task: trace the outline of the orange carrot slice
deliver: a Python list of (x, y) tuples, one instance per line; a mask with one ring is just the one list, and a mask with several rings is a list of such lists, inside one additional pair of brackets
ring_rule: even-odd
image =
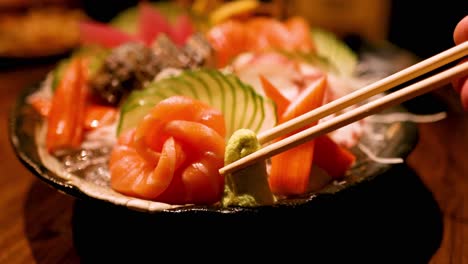
[[(102, 126), (110, 124), (116, 120), (118, 114), (118, 110), (114, 107), (94, 104), (90, 104), (85, 107), (84, 130), (92, 130)], [(35, 96), (30, 98), (29, 102), (31, 105), (41, 116), (46, 117), (48, 116), (52, 105), (52, 100), (44, 97)]]
[(269, 178), (269, 184), (273, 193), (277, 195), (297, 195), (305, 193), (307, 189), (309, 180), (309, 175), (311, 170), (314, 151), (314, 141), (310, 141), (299, 146), (282, 153), (276, 156), (272, 157), (272, 161), (271, 170)]
[[(314, 149), (315, 141), (313, 140), (281, 153), (271, 158), (271, 168), (269, 178), (269, 184), (272, 192), (278, 195), (299, 195), (305, 193), (307, 189), (314, 156)], [(326, 78), (323, 77), (315, 82), (314, 82), (305, 89), (301, 93), (288, 107), (280, 118), (280, 123), (287, 121), (322, 105), (326, 86)]]
[(356, 159), (355, 155), (350, 151), (334, 142), (330, 137), (325, 135), (315, 139), (315, 150), (317, 154), (314, 159), (313, 163), (327, 172), (332, 178), (337, 179), (344, 177), (347, 170), (352, 166)]
[(325, 93), (326, 83), (327, 85), (326, 76), (322, 76), (322, 77), (313, 82), (300, 93), (288, 107), (280, 118), (280, 122), (284, 122), (310, 111), (322, 105)]
[(86, 80), (86, 66), (79, 57), (73, 60), (65, 71), (64, 75), (57, 88), (52, 99), (50, 111), (48, 118), (48, 125), (46, 141), (46, 145), (49, 153), (61, 148), (79, 147), (81, 143), (83, 135), (83, 128), (85, 107), (88, 91)]
[(263, 90), (265, 92), (266, 96), (273, 100), (275, 102), (277, 109), (276, 108), (277, 115), (278, 117), (282, 115), (290, 103), (290, 102), (280, 91), (277, 87), (276, 87), (270, 82), (262, 75), (258, 76), (260, 78)]
[(84, 122), (84, 130), (92, 130), (102, 126), (110, 124), (115, 121), (117, 117), (118, 111), (115, 107), (101, 105), (93, 104), (89, 104), (86, 108)]

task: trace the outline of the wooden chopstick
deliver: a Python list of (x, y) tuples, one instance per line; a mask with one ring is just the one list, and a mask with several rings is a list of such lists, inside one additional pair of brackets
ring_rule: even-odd
[(373, 96), (386, 91), (396, 86), (404, 83), (429, 72), (468, 55), (468, 41), (465, 42), (440, 53), (380, 80), (335, 100), (319, 108), (313, 110), (305, 114), (278, 125), (258, 135), (258, 139), (261, 145), (281, 136), (283, 136), (322, 118), (337, 112), (355, 104), (363, 101)]
[[(434, 75), (387, 95), (328, 120), (320, 123), (260, 149), (255, 152), (221, 168), (218, 173), (222, 174), (229, 173), (270, 157), (306, 142), (324, 134), (328, 133), (354, 122), (381, 111), (389, 107), (396, 105), (449, 83), (453, 79), (459, 78), (468, 74), (468, 61)], [(456, 55), (451, 52), (449, 58), (445, 56), (438, 56), (439, 60), (430, 60), (434, 63), (438, 63), (439, 67), (458, 59), (467, 55), (467, 42), (460, 48), (456, 49)], [(429, 65), (426, 63), (416, 69), (410, 71), (410, 76), (414, 77), (428, 72), (427, 68), (436, 69), (433, 65)], [(308, 123), (307, 122), (298, 122), (283, 128), (282, 132), (278, 132), (275, 134), (285, 134), (284, 129), (290, 132), (302, 127)], [(394, 80), (395, 77), (388, 81), (384, 82), (380, 81), (376, 82), (385, 87), (384, 91), (392, 87), (387, 83), (389, 82), (394, 85), (401, 84), (402, 80)], [(358, 96), (351, 96), (351, 102), (359, 102), (359, 99), (363, 100), (370, 97), (360, 92)], [(332, 109), (343, 109), (342, 104), (353, 105), (345, 100), (339, 105), (337, 105)], [(407, 74), (395, 74), (401, 78), (409, 80), (407, 69), (403, 71)], [(374, 94), (375, 90), (383, 90), (377, 85), (370, 85), (373, 89), (367, 92)], [(327, 107), (325, 113), (331, 113), (333, 110)], [(446, 63), (440, 63), (441, 59)], [(322, 113), (323, 110), (315, 112)], [(325, 107), (330, 104), (326, 104)]]

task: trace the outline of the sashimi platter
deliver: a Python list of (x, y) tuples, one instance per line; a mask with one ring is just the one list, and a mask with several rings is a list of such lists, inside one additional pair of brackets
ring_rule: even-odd
[(377, 73), (372, 79), (364, 72), (370, 69), (359, 52), (352, 49), (339, 37), (328, 31), (310, 24), (305, 18), (298, 16), (280, 18), (258, 12), (259, 1), (231, 1), (206, 10), (199, 5), (181, 7), (176, 4), (143, 2), (120, 13), (108, 23), (89, 20), (80, 22), (80, 46), (55, 66), (39, 84), (26, 90), (13, 112), (10, 126), (12, 143), (20, 159), (35, 174), (61, 191), (80, 198), (98, 200), (129, 209), (151, 213), (186, 210), (213, 210), (220, 213), (312, 203), (319, 195), (337, 193), (379, 175), (394, 164), (403, 162), (416, 140), (415, 126), (398, 117), (410, 114), (402, 108), (396, 107), (353, 123), (239, 170), (224, 174), (219, 173), (221, 168), (263, 147), (256, 137), (276, 126), (357, 90), (376, 80)]

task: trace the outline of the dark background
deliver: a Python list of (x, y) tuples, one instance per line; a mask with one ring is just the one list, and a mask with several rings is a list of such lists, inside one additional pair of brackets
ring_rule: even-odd
[(389, 41), (404, 49), (408, 49), (421, 58), (425, 58), (449, 48), (454, 45), (453, 38), (453, 31), (456, 25), (464, 16), (468, 15), (468, 1), (461, 0), (425, 1), (392, 0), (392, 7), (390, 21), (389, 35), (388, 37)]
[[(452, 36), (455, 26), (464, 16), (468, 15), (468, 1), (462, 0), (454, 0), (436, 1), (432, 0), (426, 1), (396, 0), (391, 0), (391, 9), (390, 24), (388, 36), (388, 40), (400, 47), (409, 50), (421, 58), (425, 58), (449, 48), (454, 45)], [(111, 6), (108, 1), (87, 0), (83, 0), (84, 7), (89, 15), (99, 20), (106, 21), (113, 17), (116, 13), (128, 7), (136, 4), (139, 0), (113, 0)]]
[[(468, 15), (468, 1), (464, 0), (426, 1), (394, 0), (390, 0), (391, 6), (389, 21), (388, 40), (401, 48), (406, 49), (423, 59), (431, 56), (453, 46), (453, 31), (456, 25), (464, 16)], [(129, 7), (137, 4), (140, 0), (114, 0), (110, 1), (92, 0), (52, 0), (30, 1), (23, 1), (7, 0), (5, 4), (0, 1), (0, 17), (3, 12), (20, 7), (26, 4), (35, 6), (50, 2), (51, 3), (61, 2), (81, 6), (89, 16), (97, 20), (105, 22), (109, 20), (119, 12)], [(151, 0), (155, 3), (161, 1)]]

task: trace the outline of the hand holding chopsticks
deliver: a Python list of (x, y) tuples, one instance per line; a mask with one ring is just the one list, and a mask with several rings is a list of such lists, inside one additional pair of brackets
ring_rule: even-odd
[[(468, 75), (468, 62), (453, 67), (380, 98), (330, 119), (267, 146), (224, 167), (218, 171), (222, 174), (229, 173), (270, 157), (313, 139), (319, 136), (333, 131), (354, 122), (415, 97), (431, 91), (444, 85), (457, 78)], [(297, 130), (315, 121), (344, 109), (397, 86), (436, 69), (460, 59), (468, 55), (468, 40), (458, 45), (396, 73), (331, 102), (300, 116), (266, 131), (258, 136), (258, 140), (263, 144)]]

